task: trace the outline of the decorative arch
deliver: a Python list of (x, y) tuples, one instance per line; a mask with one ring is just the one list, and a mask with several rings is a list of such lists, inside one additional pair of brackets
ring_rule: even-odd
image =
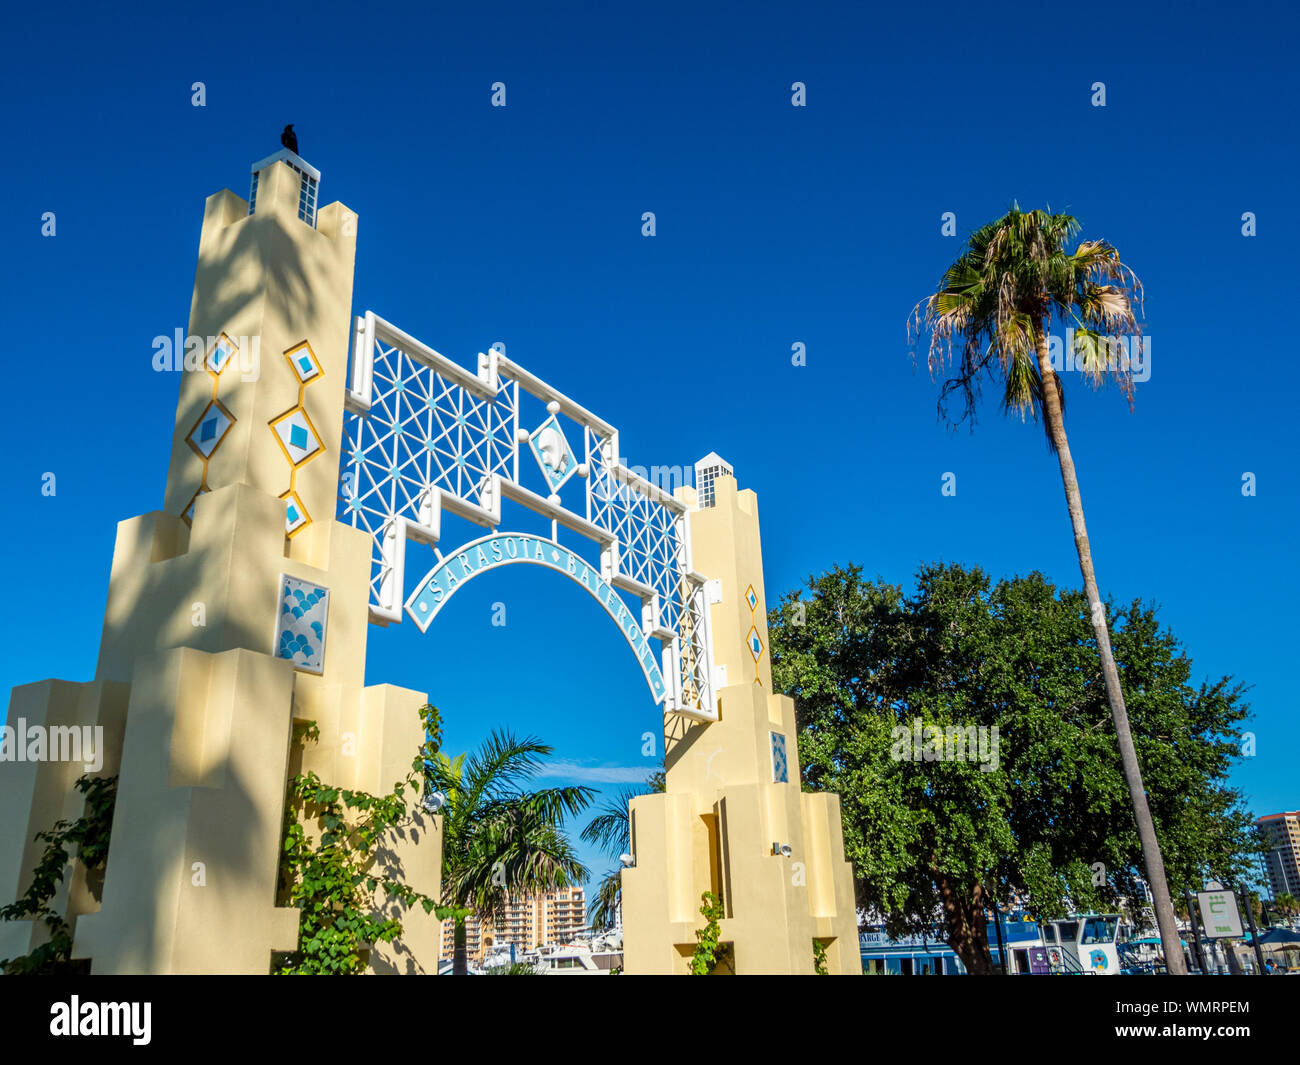
[[(337, 518), (372, 537), (369, 617), (379, 625), (400, 622), (408, 613), (423, 632), (457, 584), (482, 569), (524, 560), (558, 569), (586, 588), (620, 627), (663, 711), (702, 721), (718, 720), (707, 582), (691, 563), (691, 508), (670, 491), (636, 474), (622, 461), (616, 428), (506, 357), (500, 346), (479, 354), (476, 374), (455, 363), (371, 312), (356, 319), (351, 378), (345, 402)], [(404, 603), (407, 539), (434, 546), (439, 562)], [(504, 504), (521, 507), (551, 522), (550, 538), (500, 531)], [(490, 531), (490, 535), (458, 547), (443, 537), (443, 511)], [(575, 536), (587, 551), (599, 550), (598, 566), (559, 542)], [(640, 599), (640, 608), (626, 605), (616, 591)]]
[(594, 566), (563, 545), (533, 534), (501, 531), (470, 542), (440, 560), (418, 584), (405, 604), (406, 611), (422, 632), (426, 632), (434, 618), (460, 587), (479, 574), (504, 566), (521, 563), (540, 565), (563, 574), (590, 594), (616, 624), (636, 657), (656, 702), (661, 702), (668, 692), (663, 673), (641, 625), (611, 584), (603, 579)]

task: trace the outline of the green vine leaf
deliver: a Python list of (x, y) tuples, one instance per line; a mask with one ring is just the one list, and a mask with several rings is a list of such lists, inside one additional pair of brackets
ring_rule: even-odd
[[(278, 956), (272, 970), (278, 975), (359, 974), (365, 970), (369, 943), (397, 941), (404, 929), (399, 919), (375, 915), (376, 895), (382, 890), (385, 899), (397, 899), (409, 907), (419, 903), (427, 914), (433, 911), (437, 902), (390, 876), (375, 874), (376, 849), (411, 815), (405, 798), (407, 790), (422, 793), (425, 765), (437, 752), (442, 729), (437, 709), (427, 704), (419, 710), (427, 738), (406, 777), (395, 784), (390, 794), (382, 796), (324, 785), (312, 771), (301, 774), (291, 780), (286, 805), (283, 855), (279, 879), (282, 899), (300, 910), (298, 950)], [(315, 742), (320, 732), (313, 726), (294, 731), (299, 742)], [(319, 839), (314, 842), (307, 826), (314, 821), (320, 829)]]
[(697, 945), (691, 960), (691, 975), (711, 975), (721, 966), (729, 963), (729, 946), (721, 943), (720, 921), (725, 915), (725, 908), (720, 897), (710, 890), (701, 895), (703, 904), (699, 911), (706, 919), (705, 928), (696, 931)]
[(76, 972), (80, 967), (71, 960), (72, 941), (71, 930), (64, 917), (50, 906), (71, 860), (79, 861), (89, 873), (102, 872), (107, 861), (118, 778), (81, 776), (73, 786), (85, 796), (85, 811), (79, 819), (61, 820), (50, 829), (37, 834), (34, 839), (46, 844), (27, 891), (15, 902), (0, 908), (0, 920), (22, 920), (30, 918), (45, 923), (51, 938), (26, 955), (0, 960), (0, 971), (8, 975), (44, 975)]

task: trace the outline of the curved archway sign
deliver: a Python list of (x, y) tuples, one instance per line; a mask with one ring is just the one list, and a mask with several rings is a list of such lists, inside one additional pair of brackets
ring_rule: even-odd
[[(384, 625), (401, 621), (404, 610), (424, 632), (458, 586), (479, 572), (520, 561), (555, 568), (587, 589), (619, 627), (641, 667), (654, 698), (667, 711), (706, 721), (717, 720), (706, 580), (691, 567), (690, 511), (684, 502), (629, 470), (620, 458), (618, 430), (509, 359), (499, 348), (479, 354), (477, 373), (468, 371), (372, 313), (356, 319), (351, 380), (346, 396), (337, 519), (369, 533), (373, 542), (369, 608), (371, 620)], [(404, 589), (407, 540), (433, 545), (437, 563), (408, 598)], [(550, 520), (551, 536), (500, 532), (504, 502)], [(490, 530), (487, 536), (458, 545), (443, 542), (443, 510)]]
[(667, 693), (666, 685), (648, 638), (615, 589), (586, 561), (562, 545), (528, 533), (495, 533), (465, 545), (429, 571), (406, 602), (405, 609), (423, 633), (427, 631), (435, 616), (465, 582), (483, 572), (515, 563), (530, 563), (544, 566), (562, 573), (587, 591), (616, 623), (637, 658), (656, 702), (661, 702)]

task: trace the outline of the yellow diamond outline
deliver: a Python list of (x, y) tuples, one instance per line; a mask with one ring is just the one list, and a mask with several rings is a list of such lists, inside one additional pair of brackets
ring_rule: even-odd
[[(237, 357), (239, 353), (239, 346), (229, 335), (222, 331), (218, 336), (211, 347), (205, 354), (203, 364), (205, 371), (215, 380), (219, 380), (220, 376)], [(229, 343), (232, 349), (230, 356), (219, 371), (214, 371), (209, 364), (213, 353), (223, 339)]]
[[(197, 456), (206, 464), (215, 454), (220, 445), (236, 423), (236, 419), (226, 406), (217, 397), (213, 396), (203, 409), (195, 423), (186, 435), (185, 440)], [(208, 455), (204, 455), (192, 438), (208, 413), (209, 407), (216, 405), (228, 420), (228, 424), (224, 430), (217, 439)]]
[(188, 516), (190, 511), (196, 504), (198, 498), (203, 494), (207, 494), (211, 490), (202, 484), (182, 510), (180, 516), (187, 526), (192, 528), (192, 519)]
[[(282, 352), (291, 371), (300, 385), (307, 385), (313, 383), (325, 375), (323, 367), (320, 360), (307, 340), (303, 341)], [(311, 357), (316, 372), (304, 380), (296, 367), (293, 356), (304, 348)]]
[(286, 537), (291, 539), (312, 523), (313, 519), (295, 489), (291, 488), (277, 497), (286, 502), (292, 500), (298, 507), (305, 519), (292, 531), (287, 530), (287, 510), (286, 514)]
[[(296, 404), (288, 410), (270, 421), (268, 425), (278, 446), (292, 469), (297, 470), (326, 451), (327, 449), (322, 437), (312, 421), (305, 407), (300, 404)], [(277, 425), (298, 412), (302, 413), (304, 419), (311, 430), (319, 446), (314, 452), (296, 463), (292, 457), (276, 429)]]

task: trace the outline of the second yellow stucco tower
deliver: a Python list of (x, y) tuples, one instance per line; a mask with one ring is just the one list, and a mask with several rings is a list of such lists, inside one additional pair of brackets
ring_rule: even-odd
[(691, 548), (695, 568), (708, 577), (714, 662), (718, 691), (718, 721), (702, 722), (671, 715), (666, 720), (666, 791), (631, 801), (632, 866), (622, 872), (625, 961), (630, 973), (686, 973), (697, 943), (702, 894), (710, 890), (722, 901), (721, 941), (729, 949), (723, 964), (739, 974), (813, 974), (815, 941), (824, 949), (828, 974), (861, 973), (851, 868), (845, 859), (838, 796), (801, 791), (793, 700), (772, 692), (757, 496), (739, 488), (729, 468), (712, 455), (696, 467), (716, 471), (695, 488), (678, 489), (678, 497), (691, 506)]

